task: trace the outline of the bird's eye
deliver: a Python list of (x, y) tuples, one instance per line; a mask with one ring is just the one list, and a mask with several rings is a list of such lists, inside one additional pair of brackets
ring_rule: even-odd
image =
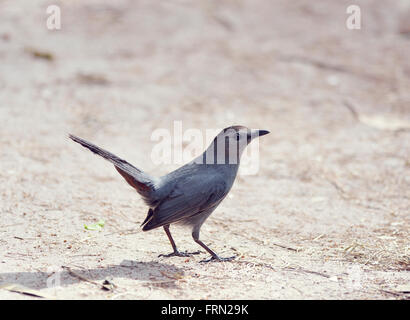
[(240, 139), (240, 134), (238, 133), (236, 133), (236, 141), (239, 141)]

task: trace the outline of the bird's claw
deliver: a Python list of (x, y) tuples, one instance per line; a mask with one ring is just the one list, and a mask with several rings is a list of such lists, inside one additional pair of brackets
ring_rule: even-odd
[(211, 256), (211, 258), (202, 260), (201, 259), (200, 263), (217, 262), (223, 262), (235, 260), (236, 256), (226, 257), (227, 258), (222, 258), (218, 256)]
[(166, 258), (175, 256), (182, 257), (189, 257), (193, 255), (200, 254), (200, 251), (190, 252), (185, 252), (175, 251), (169, 254), (161, 254), (157, 257), (166, 257)]

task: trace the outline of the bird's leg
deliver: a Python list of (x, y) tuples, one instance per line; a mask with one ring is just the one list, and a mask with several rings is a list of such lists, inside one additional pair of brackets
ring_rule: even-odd
[(227, 261), (231, 261), (237, 257), (235, 256), (224, 258), (219, 257), (216, 253), (207, 246), (200, 240), (199, 239), (199, 230), (195, 230), (192, 232), (192, 236), (195, 242), (197, 243), (202, 247), (210, 254), (211, 254), (211, 258), (202, 260), (200, 262), (206, 263), (207, 262), (215, 261), (222, 262)]
[(195, 254), (199, 254), (200, 252), (198, 251), (190, 253), (188, 252), (179, 252), (173, 239), (169, 229), (169, 225), (167, 225), (163, 227), (173, 248), (173, 252), (169, 254), (162, 254), (158, 256), (161, 257), (170, 257), (174, 256), (187, 257)]

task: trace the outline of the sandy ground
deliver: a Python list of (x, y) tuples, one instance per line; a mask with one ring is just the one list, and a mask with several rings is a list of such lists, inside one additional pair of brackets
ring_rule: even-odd
[[(0, 299), (39, 299), (20, 292), (60, 299), (408, 299), (410, 287), (410, 1), (356, 1), (362, 12), (362, 30), (347, 30), (346, 23), (348, 1), (179, 1), (61, 1), (62, 30), (47, 30), (46, 25), (48, 1), (3, 1), (0, 8)], [(271, 134), (260, 139), (260, 169), (257, 174), (238, 177), (230, 195), (202, 227), (201, 239), (222, 256), (238, 255), (234, 262), (201, 264), (206, 252), (191, 258), (159, 258), (158, 254), (170, 252), (171, 248), (162, 229), (144, 233), (138, 228), (148, 211), (144, 203), (109, 164), (67, 139), (69, 132), (85, 138), (113, 152), (152, 174), (161, 175), (177, 168), (178, 164), (160, 165), (153, 163), (150, 156), (156, 142), (151, 139), (152, 132), (157, 128), (173, 129), (174, 121), (182, 121), (183, 128), (213, 129), (238, 124), (270, 130)], [(171, 229), (180, 250), (197, 250), (189, 231), (176, 227)], [(106, 223), (100, 231), (85, 230), (84, 226), (102, 220)]]

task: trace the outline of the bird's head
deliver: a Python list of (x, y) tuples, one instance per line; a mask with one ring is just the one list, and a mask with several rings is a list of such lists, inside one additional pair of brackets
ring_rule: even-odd
[(242, 144), (245, 146), (249, 144), (252, 140), (260, 136), (266, 135), (271, 132), (265, 130), (251, 129), (244, 126), (235, 125), (235, 126), (228, 127), (222, 130), (215, 139), (229, 139), (229, 142), (233, 142), (237, 144)]
[(210, 163), (227, 164), (238, 164), (241, 156), (245, 148), (253, 139), (269, 133), (269, 131), (265, 130), (250, 129), (243, 126), (235, 125), (224, 129), (217, 135), (207, 150), (207, 160), (212, 159)]

